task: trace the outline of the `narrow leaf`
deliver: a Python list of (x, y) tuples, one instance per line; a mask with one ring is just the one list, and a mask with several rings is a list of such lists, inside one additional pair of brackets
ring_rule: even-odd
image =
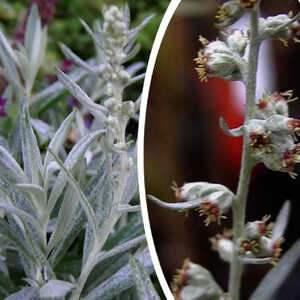
[(75, 287), (72, 283), (64, 281), (58, 280), (51, 280), (41, 287), (40, 292), (40, 296), (41, 298), (52, 299), (58, 299), (64, 297)]
[(18, 292), (4, 299), (7, 300), (39, 300), (39, 288), (35, 287), (28, 287), (30, 288), (25, 288)]
[[(108, 300), (118, 295), (122, 292), (130, 288), (135, 284), (133, 276), (131, 275), (129, 263), (121, 269), (115, 274), (90, 292), (87, 296), (82, 299), (87, 300), (93, 300), (104, 299)], [(153, 269), (151, 258), (148, 250), (144, 250), (143, 252), (136, 255), (136, 259), (141, 263), (146, 270), (148, 274), (154, 273), (154, 267)]]
[(40, 177), (42, 173), (42, 164), (40, 151), (38, 146), (37, 141), (30, 123), (30, 119), (25, 96), (23, 99), (21, 114), (21, 127), (22, 149), (22, 153), (24, 165), (24, 169), (25, 173), (31, 182), (38, 185), (40, 184)]
[[(62, 123), (58, 130), (57, 130), (50, 143), (48, 147), (49, 148), (57, 155), (62, 147), (69, 132), (70, 131), (75, 118), (75, 112), (72, 112)], [(43, 173), (46, 178), (46, 171), (49, 164), (52, 160), (52, 158), (48, 150), (47, 152), (44, 161)]]
[(98, 262), (102, 261), (116, 255), (119, 255), (129, 250), (134, 247), (138, 246), (141, 243), (145, 241), (146, 241), (146, 237), (144, 234), (140, 236), (122, 244), (118, 246), (107, 252), (101, 252), (98, 256), (97, 258)]
[(69, 48), (64, 44), (62, 43), (60, 43), (60, 47), (62, 51), (66, 57), (66, 58), (71, 60), (76, 64), (84, 69), (90, 73), (95, 74), (96, 74), (95, 70), (88, 64), (79, 57)]
[(159, 300), (160, 298), (157, 293), (153, 286), (153, 285), (147, 272), (141, 263), (134, 258), (132, 256), (130, 259), (130, 265), (136, 286), (138, 297), (139, 300)]
[(14, 182), (27, 182), (28, 180), (25, 174), (19, 165), (6, 149), (4, 147), (0, 146), (0, 164), (1, 170), (0, 168), (1, 175)]
[(88, 221), (92, 228), (95, 238), (97, 237), (97, 223), (95, 214), (90, 204), (79, 185), (70, 172), (65, 168), (63, 164), (57, 156), (49, 149), (50, 152), (53, 156), (56, 161), (60, 166), (63, 173), (64, 171), (65, 175), (67, 175), (68, 178), (70, 183), (76, 192), (78, 197), (87, 217)]
[(276, 219), (274, 227), (272, 231), (272, 239), (273, 241), (277, 241), (279, 238), (283, 237), (283, 235), (289, 220), (290, 208), (290, 201), (286, 201), (283, 205)]

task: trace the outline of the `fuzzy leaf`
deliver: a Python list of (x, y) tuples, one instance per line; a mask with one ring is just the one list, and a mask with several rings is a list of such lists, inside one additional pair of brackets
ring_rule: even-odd
[(160, 298), (155, 290), (148, 274), (143, 265), (138, 261), (135, 258), (131, 257), (130, 260), (130, 265), (136, 286), (138, 297), (138, 299), (143, 300), (159, 300)]
[[(65, 91), (65, 87), (61, 82), (57, 81), (56, 82), (52, 84), (32, 97), (30, 105), (33, 106), (33, 110), (35, 111), (47, 105), (56, 98), (63, 92)], [(85, 76), (88, 74), (87, 71), (80, 69), (70, 72), (69, 77), (75, 82), (76, 82), (80, 80)]]
[(79, 185), (70, 172), (65, 168), (63, 164), (57, 156), (49, 150), (51, 154), (52, 154), (56, 161), (60, 166), (61, 167), (61, 171), (66, 175), (67, 175), (69, 182), (76, 192), (78, 197), (87, 217), (88, 221), (92, 228), (94, 236), (97, 237), (97, 222), (95, 214), (93, 209), (90, 204)]
[(24, 165), (24, 170), (31, 183), (39, 185), (40, 183), (40, 177), (42, 173), (42, 164), (40, 151), (37, 142), (35, 135), (31, 126), (30, 118), (27, 106), (26, 100), (27, 99), (23, 98), (21, 113), (21, 126), (22, 148), (22, 153)]
[[(121, 269), (115, 274), (90, 292), (87, 296), (82, 299), (87, 300), (93, 300), (104, 299), (108, 300), (118, 295), (122, 292), (130, 288), (134, 285), (134, 279), (130, 271), (130, 267), (129, 263)], [(148, 250), (145, 250), (141, 253), (137, 254), (135, 258), (142, 264), (148, 274), (154, 273), (154, 268), (153, 268), (150, 255)]]
[(69, 76), (62, 72), (62, 71), (58, 70), (57, 75), (58, 78), (74, 97), (84, 106), (96, 117), (99, 118), (104, 121), (105, 120), (105, 116), (103, 112), (107, 111), (106, 110), (102, 105), (97, 104), (91, 100), (87, 94), (80, 88), (80, 86), (75, 83)]
[[(64, 164), (64, 168), (67, 170), (72, 170), (74, 167), (81, 159), (91, 144), (95, 142), (97, 138), (103, 135), (105, 132), (104, 130), (100, 130), (88, 134), (80, 139), (73, 148), (69, 154)], [(57, 200), (59, 196), (62, 192), (66, 184), (66, 176), (65, 172), (61, 171), (60, 172), (53, 188), (50, 194), (48, 202), (48, 211), (51, 212), (54, 207)]]
[(15, 182), (27, 182), (28, 180), (25, 174), (19, 165), (6, 149), (1, 146), (0, 147), (0, 169), (1, 175), (5, 177), (9, 180)]
[(292, 271), (295, 265), (299, 262), (300, 256), (300, 240), (297, 240), (294, 244), (284, 255), (280, 260), (278, 264), (273, 268), (268, 273), (261, 282), (249, 299), (250, 300), (270, 300), (274, 299), (276, 292), (284, 282), (286, 282), (289, 275)]
[[(72, 112), (62, 123), (58, 130), (57, 130), (50, 143), (48, 147), (49, 148), (57, 155), (62, 147), (74, 121), (75, 117), (75, 112)], [(50, 154), (48, 150), (47, 152), (44, 161), (44, 168), (43, 173), (46, 178), (46, 170), (49, 164), (53, 159)]]
[(272, 258), (254, 258), (240, 257), (240, 260), (245, 264), (252, 264), (257, 265), (266, 264), (270, 264), (272, 262)]
[(222, 116), (219, 120), (221, 129), (229, 136), (234, 137), (238, 137), (243, 135), (243, 126), (237, 127), (239, 128), (231, 129), (229, 128), (224, 118)]
[(35, 287), (28, 287), (30, 288), (25, 288), (18, 292), (4, 299), (7, 300), (39, 300), (39, 288)]
[(64, 297), (75, 287), (72, 283), (64, 281), (58, 280), (51, 280), (41, 287), (40, 292), (40, 297), (42, 298), (46, 298), (47, 300), (54, 299), (58, 299)]
[(60, 43), (60, 47), (62, 51), (66, 57), (66, 58), (71, 60), (76, 64), (84, 69), (90, 73), (94, 74), (96, 73), (94, 69), (88, 64), (79, 57), (69, 48), (64, 44), (62, 43)]

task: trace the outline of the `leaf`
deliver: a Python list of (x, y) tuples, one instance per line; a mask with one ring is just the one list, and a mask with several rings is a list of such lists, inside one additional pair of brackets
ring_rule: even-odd
[(18, 292), (4, 299), (7, 300), (39, 300), (39, 288), (35, 287), (28, 287), (30, 288), (25, 288)]
[(122, 244), (118, 246), (107, 252), (101, 252), (98, 256), (97, 260), (102, 261), (116, 255), (119, 255), (127, 251), (145, 241), (146, 241), (146, 237), (144, 234), (140, 236)]
[(150, 15), (143, 20), (138, 26), (134, 28), (129, 31), (129, 39), (131, 40), (135, 40), (139, 33), (149, 22), (154, 16), (154, 14), (152, 14)]
[(138, 173), (136, 165), (135, 165), (131, 171), (130, 175), (129, 176), (125, 187), (123, 192), (122, 199), (121, 203), (125, 205), (129, 203), (136, 194), (138, 190)]
[[(109, 166), (105, 166), (105, 171), (99, 182), (95, 187), (92, 192), (89, 196), (89, 202), (94, 204), (94, 209), (97, 222), (97, 226), (99, 230), (98, 234), (101, 240), (102, 232), (102, 227), (106, 229), (106, 225), (110, 220), (112, 218), (111, 213), (113, 202), (113, 188), (110, 177), (107, 171)], [(90, 225), (88, 225), (86, 229), (86, 233), (85, 238), (83, 256), (83, 266), (87, 259), (95, 241), (94, 242), (94, 237), (92, 234)], [(104, 232), (105, 235), (105, 229)]]
[(0, 147), (0, 171), (2, 176), (6, 177), (9, 181), (16, 182), (27, 182), (28, 180), (25, 174), (19, 165), (6, 149), (1, 146)]
[(38, 136), (39, 144), (45, 144), (53, 137), (54, 133), (53, 127), (42, 121), (38, 119), (32, 119), (31, 117), (31, 122), (33, 129), (37, 135)]
[(49, 150), (51, 154), (52, 154), (56, 161), (60, 166), (61, 167), (61, 171), (65, 173), (65, 175), (67, 175), (69, 182), (76, 192), (78, 197), (87, 217), (88, 221), (92, 228), (94, 236), (97, 240), (97, 222), (95, 214), (93, 209), (90, 204), (79, 185), (70, 172), (65, 168), (63, 164), (57, 156)]
[(72, 283), (64, 281), (58, 280), (51, 280), (41, 287), (40, 292), (40, 296), (41, 298), (52, 299), (58, 299), (64, 297), (75, 287)]
[(76, 64), (84, 69), (88, 72), (93, 74), (97, 74), (93, 68), (79, 57), (69, 48), (65, 45), (65, 44), (61, 43), (59, 44), (62, 51), (66, 57), (66, 58), (71, 60)]
[[(106, 132), (104, 130), (100, 130), (88, 134), (82, 137), (75, 145), (68, 155), (63, 167), (67, 170), (72, 170), (75, 166), (81, 159), (87, 150), (96, 140)], [(66, 176), (65, 172), (61, 171), (60, 172), (50, 194), (48, 202), (48, 210), (50, 213), (53, 209), (58, 198), (62, 192), (66, 184)], [(53, 152), (54, 156), (56, 154)], [(49, 149), (50, 151), (50, 146)]]
[[(54, 135), (48, 147), (49, 148), (57, 155), (59, 152), (64, 143), (67, 136), (71, 129), (73, 123), (75, 119), (75, 112), (73, 111), (62, 123)], [(47, 168), (49, 164), (53, 159), (50, 154), (48, 150), (47, 152), (44, 160), (43, 171), (44, 177), (46, 177), (47, 169)]]
[(272, 258), (254, 258), (240, 257), (239, 259), (245, 264), (261, 265), (262, 264), (270, 264), (272, 262)]
[(104, 121), (105, 117), (104, 112), (106, 112), (106, 108), (105, 108), (101, 105), (97, 104), (91, 100), (87, 94), (80, 88), (80, 86), (75, 83), (69, 76), (62, 72), (62, 71), (58, 70), (57, 72), (57, 76), (58, 78), (74, 97), (84, 106), (97, 118), (99, 118)]
[[(56, 82), (52, 84), (32, 97), (31, 101), (30, 106), (33, 106), (33, 110), (35, 111), (40, 110), (47, 105), (54, 99), (58, 97), (61, 93), (65, 91), (65, 86), (57, 80)], [(85, 76), (88, 74), (85, 70), (79, 69), (70, 73), (69, 76), (74, 82), (76, 82), (80, 80)]]
[(11, 243), (31, 261), (33, 265), (37, 264), (37, 261), (30, 249), (28, 247), (27, 243), (28, 242), (24, 243), (23, 236), (19, 236), (11, 229), (9, 225), (5, 220), (0, 218), (0, 233), (6, 237)]
[(274, 299), (276, 292), (284, 282), (285, 282), (295, 266), (299, 262), (300, 256), (300, 240), (298, 239), (288, 251), (284, 255), (280, 260), (278, 264), (273, 268), (268, 273), (260, 283), (249, 299), (250, 300), (270, 300)]
[(238, 137), (243, 135), (243, 126), (237, 127), (239, 128), (231, 129), (229, 128), (224, 118), (222, 116), (219, 120), (220, 126), (223, 131), (229, 136), (234, 137)]
[(100, 52), (103, 48), (103, 47), (100, 40), (98, 39), (97, 35), (93, 33), (93, 32), (85, 21), (81, 19), (79, 19), (81, 23), (84, 27), (87, 32), (91, 37), (96, 47), (100, 49)]
[(143, 300), (159, 300), (160, 298), (155, 290), (148, 274), (143, 265), (133, 257), (131, 257), (130, 260), (130, 265), (136, 286), (138, 297), (138, 299)]
[(276, 219), (273, 230), (272, 231), (272, 241), (276, 241), (283, 236), (285, 230), (289, 220), (290, 208), (290, 201), (285, 201)]
[(132, 212), (136, 212), (141, 210), (141, 206), (139, 205), (133, 205), (135, 206), (129, 205), (121, 205), (119, 208), (119, 212), (124, 213)]
[[(130, 271), (130, 267), (129, 263), (121, 269), (116, 273), (89, 293), (86, 297), (82, 298), (85, 300), (93, 300), (104, 299), (108, 300), (118, 295), (122, 292), (130, 288), (134, 285), (134, 280), (132, 275)], [(143, 252), (136, 255), (135, 257), (143, 266), (148, 274), (154, 273), (154, 267), (153, 269), (151, 258), (148, 250), (144, 250)]]
[(37, 185), (33, 184), (16, 184), (15, 186), (20, 190), (24, 192), (26, 192), (30, 194), (33, 200), (32, 205), (36, 208), (38, 212), (44, 211), (46, 207), (46, 194), (44, 190), (44, 189)]
[(24, 165), (24, 169), (25, 173), (29, 179), (30, 182), (34, 184), (40, 185), (40, 180), (42, 172), (42, 164), (40, 151), (38, 146), (37, 141), (30, 123), (30, 119), (25, 96), (23, 100), (21, 112), (21, 127), (22, 149), (22, 153)]

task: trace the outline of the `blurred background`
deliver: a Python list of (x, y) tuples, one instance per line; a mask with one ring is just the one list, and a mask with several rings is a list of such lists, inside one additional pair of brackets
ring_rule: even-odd
[[(193, 60), (197, 55), (199, 47), (198, 36), (202, 35), (209, 40), (214, 40), (220, 33), (213, 25), (217, 7), (222, 2), (213, 0), (201, 1), (183, 0), (172, 19), (162, 43), (156, 63), (151, 85), (147, 109), (145, 133), (145, 150), (144, 154), (146, 193), (155, 195), (163, 201), (172, 202), (177, 201), (171, 188), (173, 180), (180, 186), (185, 182), (204, 181), (224, 184), (235, 192), (237, 185), (240, 166), (242, 140), (227, 137), (219, 127), (219, 117), (223, 116), (231, 127), (240, 126), (243, 120), (244, 108), (243, 86), (239, 83), (231, 83), (218, 79), (210, 79), (206, 84), (198, 81)], [(211, 246), (208, 238), (223, 230), (231, 227), (231, 214), (223, 223), (221, 228), (215, 225), (205, 227), (202, 219), (197, 212), (191, 211), (188, 218), (182, 214), (159, 207), (152, 203), (148, 203), (148, 208), (152, 232), (157, 251), (166, 279), (170, 283), (175, 272), (187, 257), (209, 269), (223, 289), (227, 291), (228, 265), (220, 260), (216, 252), (211, 251)], [(262, 164), (254, 168), (247, 207), (247, 221), (260, 220), (265, 214), (271, 214), (274, 219), (285, 200), (291, 200), (292, 210), (283, 247), (285, 252), (300, 236), (300, 197), (299, 192), (300, 176), (293, 180), (286, 174), (267, 170)], [(291, 42), (287, 48), (279, 41), (271, 41), (266, 43), (261, 51), (258, 79), (258, 97), (264, 90), (268, 92), (294, 90), (296, 96), (300, 96), (299, 76), (300, 60), (299, 54), (300, 46)], [(242, 291), (242, 299), (246, 299), (271, 267), (267, 266), (248, 266), (245, 270)], [(290, 277), (281, 288), (275, 300), (284, 299), (300, 299), (300, 261)], [(262, 1), (261, 7), (262, 17), (292, 11), (297, 12), (300, 8), (298, 1)], [(291, 117), (300, 118), (300, 100), (290, 104)]]
[[(1, 27), (7, 37), (11, 39), (13, 44), (23, 43), (27, 16), (30, 7), (34, 2), (38, 5), (43, 24), (48, 26), (48, 36), (46, 56), (39, 72), (37, 80), (34, 89), (35, 94), (56, 80), (56, 68), (60, 68), (66, 72), (72, 71), (74, 67), (73, 63), (66, 60), (59, 47), (59, 42), (63, 42), (75, 53), (84, 60), (86, 60), (94, 56), (94, 46), (92, 40), (80, 22), (79, 18), (83, 19), (88, 25), (92, 26), (95, 19), (101, 19), (101, 10), (104, 5), (117, 5), (122, 6), (126, 2), (129, 4), (132, 22), (130, 26), (134, 27), (142, 21), (147, 16), (154, 14), (154, 16), (138, 37), (138, 41), (141, 45), (141, 49), (134, 61), (141, 61), (147, 63), (155, 35), (163, 15), (169, 3), (169, 0), (149, 0), (138, 1), (130, 0), (126, 1), (122, 0), (47, 0), (0, 0), (0, 21)], [(56, 110), (56, 123), (59, 124), (62, 120), (72, 109), (73, 103), (67, 92), (63, 95), (43, 107), (34, 107), (30, 110), (33, 116), (45, 119), (49, 118), (49, 112), (52, 108)], [(6, 136), (13, 124), (18, 112), (16, 103), (6, 103), (5, 109), (6, 113), (2, 116), (0, 112), (0, 133)], [(126, 99), (135, 99), (140, 95), (143, 82), (140, 81), (127, 90)], [(7, 83), (3, 76), (0, 73), (0, 98), (3, 93)], [(137, 130), (137, 122), (132, 122), (129, 127), (130, 133), (136, 136)]]

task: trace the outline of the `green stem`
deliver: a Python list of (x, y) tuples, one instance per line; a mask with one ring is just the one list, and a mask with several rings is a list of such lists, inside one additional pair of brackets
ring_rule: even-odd
[[(233, 204), (233, 236), (234, 244), (238, 246), (238, 241), (242, 236), (245, 223), (245, 219), (246, 205), (253, 164), (248, 146), (246, 142), (246, 138), (244, 135), (243, 145), (243, 149), (240, 175), (236, 198)], [(258, 23), (259, 9), (258, 6), (251, 11), (251, 33), (248, 66), (246, 77), (246, 110), (244, 123), (251, 119), (255, 106), (256, 82), (257, 65), (260, 41), (258, 34)], [(238, 253), (239, 249), (236, 247), (233, 257), (230, 270), (229, 289), (231, 300), (239, 300), (242, 273), (243, 271), (243, 264), (238, 258)]]

